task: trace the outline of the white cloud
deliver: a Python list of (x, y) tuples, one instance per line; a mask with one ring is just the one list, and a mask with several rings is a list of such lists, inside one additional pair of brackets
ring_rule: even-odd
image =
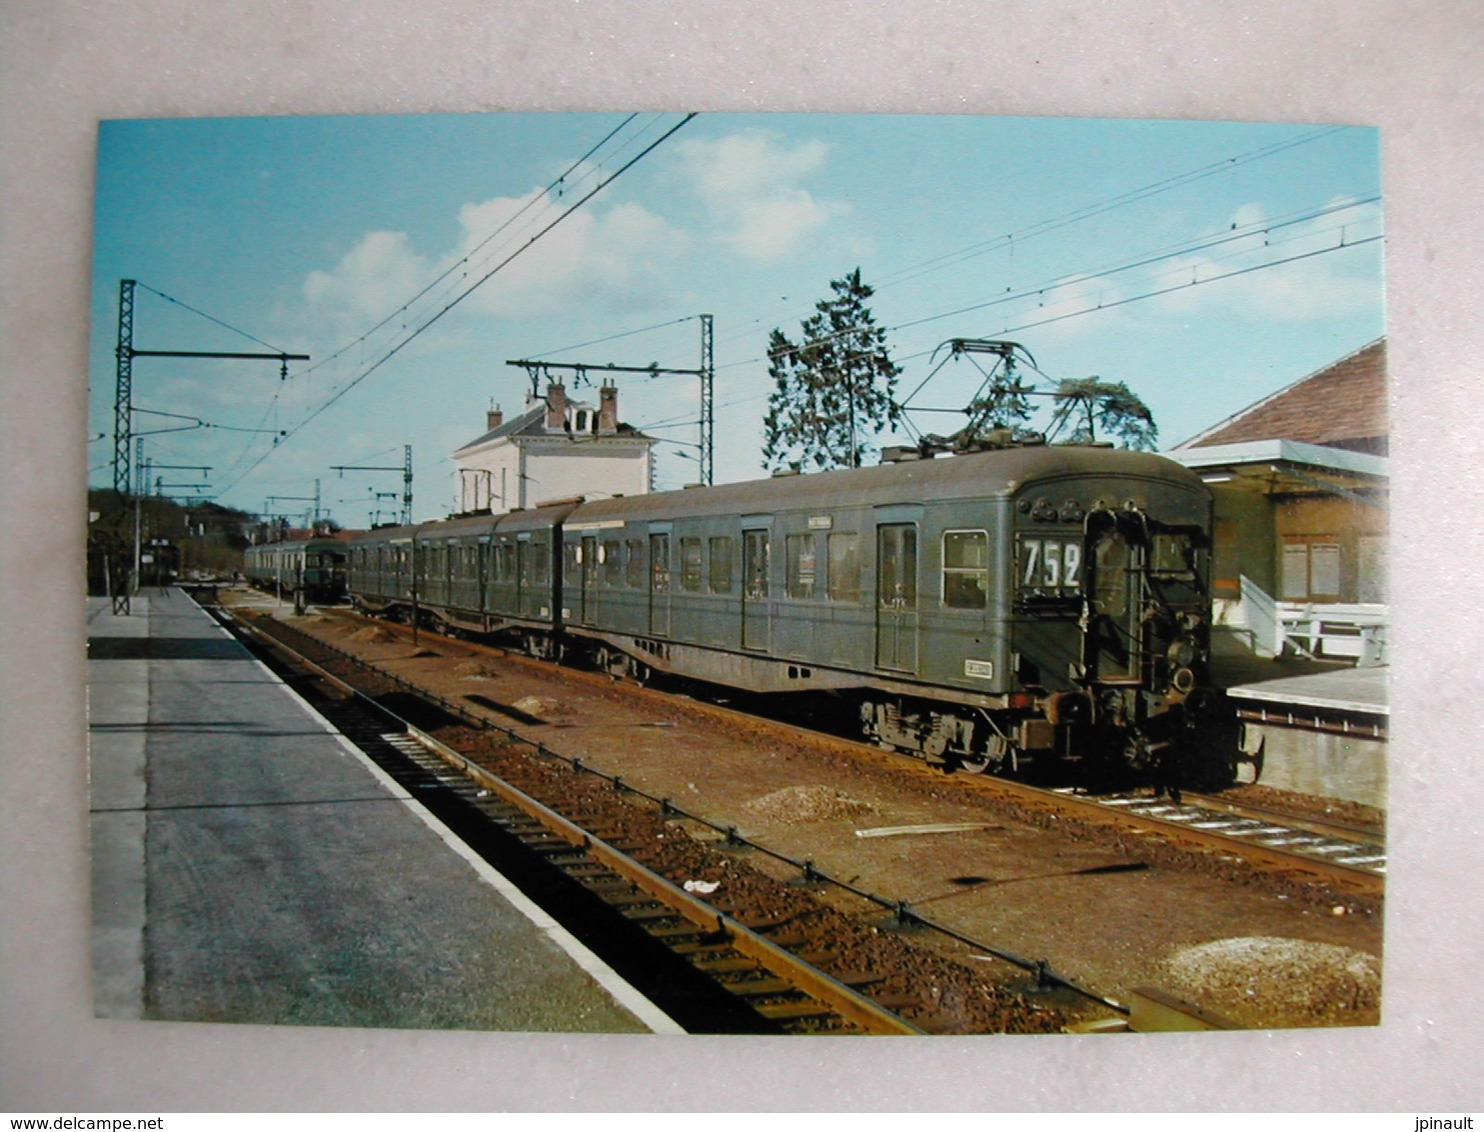
[(1380, 215), (1373, 210), (1344, 210), (1297, 223), (1270, 224), (1262, 207), (1248, 203), (1234, 212), (1230, 228), (1237, 233), (1250, 230), (1252, 234), (1199, 255), (1185, 256), (1161, 269), (1157, 278), (1140, 280), (1135, 286), (1144, 291), (1176, 287), (1180, 288), (1157, 301), (1165, 311), (1186, 318), (1220, 314), (1224, 319), (1295, 324), (1347, 317), (1375, 308), (1379, 280), (1380, 244), (1371, 243), (1365, 250), (1346, 250), (1359, 241), (1381, 233)]
[(310, 272), (301, 286), (303, 308), (294, 321), (312, 328), (322, 341), (359, 335), (411, 302), (405, 317), (395, 320), (377, 340), (424, 323), (456, 299), (464, 310), (501, 318), (519, 319), (583, 308), (630, 309), (650, 300), (664, 287), (664, 270), (688, 245), (685, 235), (639, 204), (623, 203), (604, 209), (590, 203), (541, 234), (569, 203), (533, 193), (521, 198), (503, 197), (464, 206), (459, 212), (460, 235), (456, 246), (435, 257), (420, 255), (405, 232), (366, 232), (333, 269)]
[(720, 229), (717, 238), (748, 259), (767, 262), (779, 260), (847, 211), (844, 204), (819, 201), (799, 184), (824, 167), (830, 147), (818, 141), (789, 145), (768, 131), (751, 130), (715, 140), (687, 139), (676, 146), (683, 168)]
[(560, 312), (573, 307), (627, 309), (653, 299), (664, 287), (665, 270), (690, 244), (687, 236), (641, 205), (625, 202), (603, 210), (587, 205), (544, 234), (536, 244), (526, 247), (527, 241), (560, 214), (550, 209), (532, 208), (481, 249), (479, 243), (514, 216), (531, 200), (527, 199), (503, 198), (464, 207), (459, 218), (464, 230), (462, 256), (470, 257), (468, 266), (459, 270), (467, 287), (519, 251), (469, 299), (474, 308), (499, 317), (524, 318)]
[(389, 314), (415, 294), (432, 275), (432, 264), (413, 250), (406, 232), (374, 231), (363, 236), (331, 271), (312, 271), (303, 282), (302, 293), (312, 319), (323, 327), (325, 321), (340, 329), (365, 328)]
[(1300, 324), (1355, 317), (1375, 308), (1380, 282), (1380, 244), (1370, 242), (1364, 249), (1349, 250), (1350, 246), (1381, 233), (1380, 217), (1374, 210), (1346, 209), (1296, 223), (1275, 222), (1258, 206), (1250, 203), (1234, 211), (1225, 229), (1227, 238), (1200, 251), (1159, 260), (1137, 270), (1074, 276), (1038, 293), (1036, 307), (1009, 316), (1013, 324), (1034, 325), (1045, 320), (1103, 310), (1097, 318), (1070, 317), (1046, 324), (1047, 331), (1073, 338), (1086, 333), (1106, 333), (1116, 319), (1168, 318), (1186, 322)]

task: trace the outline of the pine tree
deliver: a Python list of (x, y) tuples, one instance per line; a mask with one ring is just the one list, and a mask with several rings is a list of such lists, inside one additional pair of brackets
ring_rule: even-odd
[(1053, 434), (1070, 425), (1066, 439), (1080, 443), (1118, 439), (1126, 449), (1153, 451), (1157, 444), (1158, 430), (1151, 411), (1123, 382), (1104, 382), (1095, 377), (1080, 379), (1062, 379), (1053, 395), (1059, 404), (1053, 423)]
[(775, 382), (766, 419), (762, 466), (771, 470), (787, 467), (811, 468), (858, 467), (877, 453), (873, 436), (900, 419), (900, 410), (893, 397), (900, 368), (889, 359), (884, 329), (878, 327), (866, 303), (874, 289), (862, 282), (859, 268), (831, 284), (835, 297), (816, 303), (816, 313), (801, 323), (802, 338), (796, 345), (779, 328), (772, 331), (769, 342), (769, 374)]

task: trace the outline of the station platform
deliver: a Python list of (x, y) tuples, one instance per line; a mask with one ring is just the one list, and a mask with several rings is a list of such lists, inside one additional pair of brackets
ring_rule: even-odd
[(1276, 660), (1219, 652), (1213, 660), (1213, 674), (1227, 689), (1245, 729), (1244, 749), (1254, 758), (1250, 778), (1263, 785), (1310, 795), (1356, 802), (1384, 810), (1387, 806), (1387, 759), (1389, 735), (1388, 669), (1284, 658)]
[(272, 1024), (589, 1033), (681, 1032), (671, 1021), (467, 848), (177, 588), (133, 598), (130, 616), (114, 616), (107, 598), (89, 598), (89, 710), (95, 1012), (99, 1017)]

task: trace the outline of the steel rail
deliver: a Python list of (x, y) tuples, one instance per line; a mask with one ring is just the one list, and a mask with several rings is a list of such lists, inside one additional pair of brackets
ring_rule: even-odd
[(926, 1031), (890, 1012), (737, 921), (709, 905), (440, 741), (408, 724), (408, 733), (439, 757), (582, 852), (590, 856), (707, 933), (725, 937), (730, 947), (829, 1007), (834, 1012), (869, 1034), (922, 1034)]
[[(961, 788), (1043, 812), (1070, 812), (1072, 816), (1137, 833), (1157, 832), (1169, 841), (1194, 850), (1230, 855), (1265, 871), (1286, 875), (1298, 873), (1360, 897), (1378, 899), (1384, 896), (1385, 877), (1367, 869), (1326, 861), (1308, 854), (1258, 844), (1214, 831), (1192, 829), (1188, 824), (1143, 814), (1127, 813), (1105, 805), (1092, 796), (1074, 795), (994, 776), (956, 775)], [(684, 707), (729, 723), (743, 722), (784, 734), (807, 736), (811, 741), (833, 746), (857, 758), (869, 758), (898, 770), (941, 777), (942, 771), (920, 760), (898, 753), (883, 753), (877, 746), (687, 697)], [(548, 672), (552, 663), (467, 640), (446, 638), (454, 646), (493, 655)], [(558, 665), (564, 677), (610, 689), (615, 686), (610, 677)], [(651, 688), (625, 684), (624, 690), (638, 697), (653, 697), (657, 703), (674, 700)], [(1305, 819), (1284, 814), (1272, 817), (1273, 822), (1301, 830)], [(1025, 964), (1014, 956), (1000, 955), (1012, 963)]]
[(1338, 839), (1360, 840), (1383, 847), (1386, 840), (1385, 830), (1361, 826), (1314, 816), (1295, 815), (1279, 810), (1246, 802), (1236, 802), (1197, 792), (1184, 791), (1183, 798), (1194, 804), (1238, 817), (1284, 825), (1296, 830), (1300, 830)]
[[(799, 870), (803, 881), (830, 885), (891, 913), (899, 926), (917, 926), (967, 946), (977, 953), (1000, 960), (1034, 975), (1040, 988), (1058, 987), (1119, 1013), (1128, 1014), (1127, 1006), (1079, 984), (1056, 971), (1048, 960), (1027, 958), (966, 935), (917, 911), (910, 902), (880, 895), (833, 876), (818, 868), (812, 860), (795, 858), (740, 834), (735, 824), (722, 824), (677, 807), (671, 798), (652, 795), (624, 781), (622, 776), (601, 771), (585, 763), (581, 757), (565, 755), (512, 729), (491, 721), (323, 640), (280, 622), (279, 626), (309, 638), (346, 661), (411, 692), (478, 727), (495, 730), (543, 755), (565, 762), (573, 769), (611, 783), (614, 787), (657, 805), (663, 814), (693, 822), (722, 836), (727, 846), (755, 851)], [(690, 699), (686, 706), (714, 713), (729, 721), (740, 720), (786, 730), (792, 726)], [(876, 749), (807, 729), (793, 729), (814, 741), (839, 744), (852, 754), (881, 754)], [(538, 666), (550, 663), (469, 642), (441, 638), (455, 647), (501, 654), (502, 659)], [(563, 675), (606, 688), (612, 687), (609, 679), (576, 669), (563, 668)], [(890, 765), (895, 769), (928, 773), (929, 767), (890, 755)], [(638, 686), (626, 686), (627, 692), (665, 702), (666, 694)], [(402, 626), (388, 626), (407, 636)]]
[[(396, 714), (279, 639), (230, 614), (231, 620), (250, 634), (292, 654), (296, 660), (320, 678), (364, 702), (405, 729), (408, 735), (451, 767), (529, 817), (580, 852), (586, 854), (706, 934), (725, 940), (726, 945), (821, 1004), (823, 1013), (832, 1013), (869, 1035), (921, 1035), (929, 1032), (883, 1007), (678, 886)], [(494, 727), (516, 740), (544, 752), (543, 748), (504, 728)], [(407, 682), (393, 679), (401, 686), (412, 688)]]
[[(1001, 777), (964, 774), (958, 778), (963, 789), (1043, 813), (1061, 813), (1137, 834), (1156, 832), (1176, 846), (1203, 853), (1219, 853), (1270, 873), (1328, 884), (1362, 899), (1379, 899), (1385, 896), (1386, 878), (1376, 872), (1277, 847), (1261, 846), (1253, 841), (1139, 813), (1124, 813), (1088, 795), (1068, 794)], [(864, 742), (689, 698), (685, 709), (726, 721), (807, 737), (811, 742), (825, 743), (857, 758), (869, 758), (893, 769), (940, 777), (943, 771), (899, 752), (885, 752)], [(551, 671), (551, 663), (463, 639), (447, 638), (454, 647), (490, 654), (542, 671)], [(611, 678), (558, 665), (563, 677), (605, 688), (615, 687)], [(652, 697), (660, 704), (672, 698), (653, 688), (624, 684), (625, 691), (639, 697)], [(1271, 820), (1300, 832), (1302, 818), (1283, 814)], [(1025, 967), (1016, 955), (1001, 954), (996, 956)]]
[[(1236, 856), (1245, 861), (1255, 862), (1281, 873), (1304, 873), (1359, 896), (1378, 898), (1384, 896), (1385, 878), (1373, 870), (1323, 859), (1303, 852), (1265, 845), (1218, 831), (1196, 828), (1190, 823), (1141, 812), (1126, 812), (1094, 797), (1057, 794), (1066, 807), (1079, 815), (1088, 815), (1099, 821), (1136, 831), (1155, 830), (1178, 841)], [(1296, 822), (1285, 823), (1298, 832)]]

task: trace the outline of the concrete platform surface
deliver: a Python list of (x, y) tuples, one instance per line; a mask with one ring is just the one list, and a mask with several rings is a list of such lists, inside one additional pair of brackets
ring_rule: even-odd
[(178, 589), (134, 599), (132, 616), (113, 616), (105, 599), (90, 599), (88, 624), (94, 928), (95, 1012), (104, 1017), (234, 1022), (564, 1032), (677, 1032), (676, 1026), (466, 848)]
[(1388, 684), (1389, 669), (1385, 667), (1354, 668), (1346, 667), (1306, 675), (1288, 676), (1235, 686), (1228, 689), (1228, 694), (1235, 699), (1379, 715), (1389, 715)]

